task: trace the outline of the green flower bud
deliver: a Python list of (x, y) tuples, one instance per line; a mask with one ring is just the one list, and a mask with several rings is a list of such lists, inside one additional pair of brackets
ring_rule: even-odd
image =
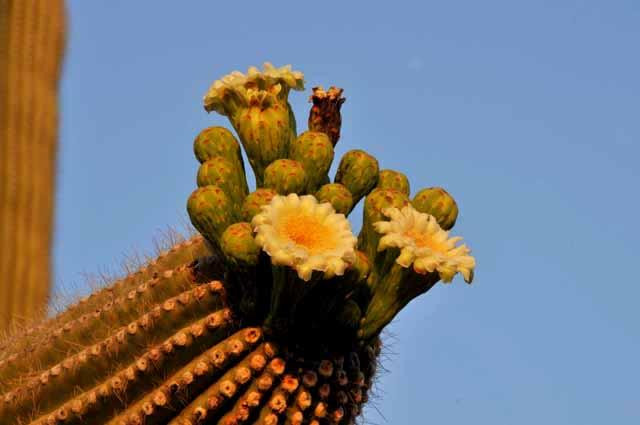
[(260, 248), (255, 242), (252, 229), (250, 224), (246, 222), (240, 222), (231, 225), (222, 233), (220, 244), (223, 252), (232, 262), (242, 265), (257, 265), (260, 252)]
[(214, 126), (202, 130), (194, 140), (194, 152), (198, 162), (203, 163), (215, 156), (221, 156), (233, 162), (237, 161), (242, 164), (241, 152), (239, 143), (230, 131), (224, 127)]
[(289, 159), (279, 159), (270, 164), (265, 171), (264, 182), (265, 187), (274, 189), (278, 194), (285, 195), (292, 193), (304, 193), (307, 186), (307, 175), (303, 166), (299, 162)]
[(334, 181), (343, 184), (352, 194), (354, 206), (377, 185), (379, 168), (377, 159), (362, 150), (352, 150), (344, 154), (341, 160)]
[(353, 206), (353, 201), (352, 196), (348, 189), (341, 184), (337, 183), (330, 183), (324, 185), (317, 191), (315, 196), (319, 202), (327, 202), (331, 203), (336, 212), (348, 215)]
[(308, 179), (308, 190), (311, 192), (316, 190), (322, 183), (326, 177), (334, 157), (334, 153), (333, 146), (329, 138), (326, 134), (319, 132), (308, 131), (301, 134), (292, 144), (290, 148), (290, 158), (299, 162), (303, 165)]
[(270, 203), (274, 196), (278, 194), (275, 190), (268, 188), (260, 188), (246, 196), (241, 208), (241, 215), (243, 220), (250, 223), (254, 216), (261, 212), (261, 207)]
[(211, 185), (217, 186), (224, 190), (226, 193), (236, 205), (240, 205), (248, 193), (248, 188), (242, 171), (237, 169), (228, 159), (220, 156), (214, 156), (202, 164), (199, 169), (197, 177), (197, 183), (199, 187)]
[(411, 202), (414, 208), (420, 212), (429, 214), (435, 217), (441, 228), (445, 230), (450, 230), (455, 224), (458, 214), (458, 208), (456, 203), (452, 196), (442, 188), (436, 187), (424, 189), (418, 192)]
[(377, 188), (384, 189), (394, 189), (399, 191), (409, 196), (410, 192), (410, 185), (407, 177), (402, 173), (394, 170), (386, 169), (380, 171), (377, 186)]
[(223, 231), (232, 223), (236, 221), (235, 207), (229, 198), (222, 189), (216, 186), (205, 186), (194, 191), (189, 198), (187, 204), (187, 210), (192, 223), (197, 230), (214, 246), (219, 246), (220, 237)]

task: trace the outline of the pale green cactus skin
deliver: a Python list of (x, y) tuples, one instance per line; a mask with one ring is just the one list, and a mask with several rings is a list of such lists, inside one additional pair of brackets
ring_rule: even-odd
[(434, 216), (442, 229), (449, 230), (455, 225), (458, 214), (458, 207), (456, 202), (450, 194), (442, 188), (437, 187), (423, 189), (417, 193), (411, 202), (414, 208), (419, 211)]
[(354, 206), (375, 187), (378, 181), (379, 171), (378, 161), (373, 156), (362, 150), (352, 150), (344, 154), (341, 160), (335, 177), (334, 182), (343, 184), (352, 194)]
[(350, 213), (353, 207), (353, 197), (347, 188), (343, 185), (339, 183), (330, 183), (322, 186), (315, 194), (316, 198), (321, 202), (327, 202), (331, 203), (336, 212), (347, 215)]
[(247, 196), (244, 201), (241, 208), (241, 216), (244, 221), (250, 222), (256, 214), (260, 213), (262, 206), (269, 204), (273, 198), (278, 194), (274, 189), (266, 188), (259, 188)]
[(231, 224), (238, 221), (238, 215), (235, 207), (231, 199), (220, 187), (214, 186), (205, 186), (194, 191), (189, 198), (187, 204), (187, 211), (192, 223), (201, 234), (211, 243), (215, 246), (219, 246), (220, 237), (226, 228)]
[(361, 321), (358, 333), (359, 337), (365, 339), (369, 338), (376, 334), (394, 319), (397, 313), (413, 299), (431, 289), (439, 279), (437, 273), (431, 274), (425, 276), (413, 273), (393, 262), (389, 262), (388, 266), (384, 266), (385, 270), (384, 274), (371, 273), (378, 278), (375, 283), (371, 278), (369, 283), (373, 288), (373, 295), (368, 304), (367, 309)]
[(236, 130), (245, 149), (256, 179), (257, 187), (263, 187), (265, 168), (277, 159), (287, 158), (290, 144), (296, 137), (296, 127), (295, 120), (289, 105), (276, 103), (267, 108), (255, 107), (239, 110), (234, 116), (230, 117), (232, 124)]
[(410, 184), (408, 178), (403, 173), (393, 170), (388, 169), (380, 170), (377, 186), (375, 187), (382, 189), (394, 189), (399, 191), (403, 193), (408, 196), (410, 195)]
[(308, 183), (307, 174), (302, 164), (297, 161), (289, 159), (279, 159), (270, 164), (265, 171), (264, 182), (265, 187), (273, 189), (280, 195), (286, 195), (292, 193), (305, 193)]
[(327, 135), (319, 132), (308, 131), (299, 135), (290, 147), (290, 158), (297, 161), (302, 164), (307, 175), (308, 182), (307, 191), (311, 194), (322, 185), (327, 176), (334, 157), (334, 150), (331, 141)]
[(197, 185), (200, 187), (211, 185), (219, 187), (230, 197), (232, 202), (236, 205), (241, 204), (248, 193), (248, 189), (246, 181), (243, 171), (226, 158), (219, 156), (215, 156), (202, 163), (198, 171), (197, 178)]

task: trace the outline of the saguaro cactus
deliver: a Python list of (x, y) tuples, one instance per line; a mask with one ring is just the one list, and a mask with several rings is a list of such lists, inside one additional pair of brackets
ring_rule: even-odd
[[(150, 424), (194, 425), (199, 424), (353, 424), (369, 396), (381, 347), (380, 332), (404, 306), (441, 280), (449, 283), (458, 272), (470, 283), (476, 263), (466, 247), (440, 227), (435, 217), (415, 209), (409, 200), (408, 180), (398, 171), (378, 171), (378, 160), (359, 150), (343, 157), (338, 182), (319, 187), (319, 178), (328, 168), (324, 161), (319, 174), (301, 153), (315, 151), (305, 140), (323, 140), (318, 161), (333, 158), (329, 138), (305, 135), (292, 140), (305, 142), (267, 164), (256, 142), (265, 139), (257, 132), (247, 153), (256, 171), (263, 174), (265, 186), (247, 195), (243, 166), (233, 163), (238, 154), (213, 144), (201, 150), (202, 133), (196, 141), (196, 156), (206, 167), (199, 170), (198, 186), (187, 201), (187, 211), (202, 236), (180, 243), (144, 267), (39, 326), (25, 332), (11, 344), (0, 349), (0, 424), (97, 424), (127, 425)], [(226, 102), (237, 102), (235, 90), (248, 91), (268, 80), (251, 68), (251, 84), (208, 93), (208, 108), (228, 112)], [(363, 230), (356, 237), (346, 216), (363, 195), (365, 199)], [(230, 147), (232, 139), (226, 132), (215, 130), (218, 140)], [(243, 74), (235, 73), (233, 79), (245, 82)], [(335, 136), (335, 125), (327, 129)]]
[(0, 331), (6, 328), (11, 320), (30, 322), (44, 313), (48, 297), (50, 280), (50, 249), (52, 233), (54, 185), (57, 133), (58, 96), (57, 89), (64, 43), (65, 14), (62, 0), (33, 1), (13, 0), (0, 0)]

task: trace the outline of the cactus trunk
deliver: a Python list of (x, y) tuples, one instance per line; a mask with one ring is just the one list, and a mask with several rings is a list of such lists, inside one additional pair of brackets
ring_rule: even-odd
[(13, 321), (29, 322), (42, 316), (45, 311), (49, 293), (50, 275), (50, 249), (52, 234), (55, 164), (57, 148), (58, 85), (64, 41), (64, 9), (62, 0), (41, 1), (0, 0), (0, 277), (0, 332)]

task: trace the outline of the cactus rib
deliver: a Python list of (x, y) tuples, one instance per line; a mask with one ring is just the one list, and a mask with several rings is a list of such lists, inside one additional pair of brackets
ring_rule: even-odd
[(46, 340), (55, 329), (63, 327), (68, 323), (94, 311), (109, 302), (113, 302), (116, 298), (124, 296), (142, 283), (167, 270), (175, 268), (182, 264), (188, 264), (198, 258), (209, 255), (209, 251), (202, 236), (199, 235), (179, 243), (164, 251), (139, 269), (116, 281), (109, 286), (99, 290), (86, 297), (81, 299), (53, 318), (45, 321), (41, 324), (27, 329), (22, 333), (22, 337), (6, 347), (0, 347), (0, 371), (2, 367), (2, 361), (11, 355), (21, 356), (34, 347), (39, 345)]
[[(161, 384), (107, 423), (107, 425), (117, 425), (122, 424), (131, 425), (139, 423), (151, 424), (166, 423), (176, 408), (186, 406), (190, 398), (199, 392), (198, 388), (205, 388), (214, 382), (218, 373), (239, 360), (261, 340), (261, 331), (257, 328), (247, 328), (239, 331), (194, 359)], [(229, 374), (236, 374), (237, 368), (230, 368), (223, 377), (222, 384), (226, 385), (228, 380), (224, 379)]]

